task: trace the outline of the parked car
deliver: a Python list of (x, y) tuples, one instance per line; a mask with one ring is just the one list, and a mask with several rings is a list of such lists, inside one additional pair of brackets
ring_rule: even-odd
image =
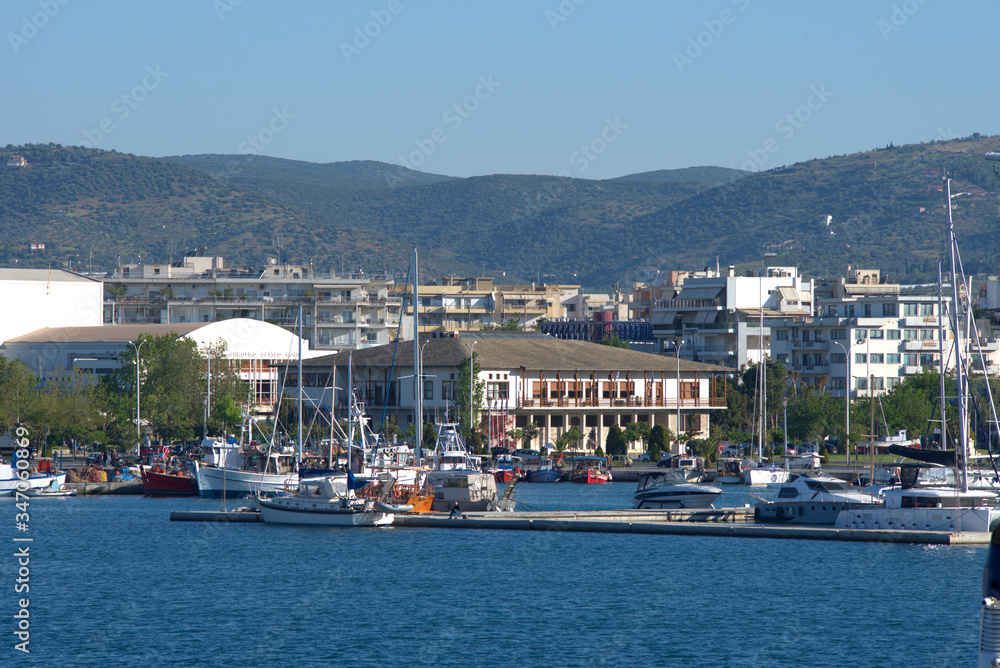
[(631, 465), (632, 461), (631, 457), (624, 455), (612, 455), (612, 467), (627, 467)]
[(646, 463), (650, 462), (650, 457), (648, 452), (644, 452), (637, 456), (634, 461), (642, 463)]

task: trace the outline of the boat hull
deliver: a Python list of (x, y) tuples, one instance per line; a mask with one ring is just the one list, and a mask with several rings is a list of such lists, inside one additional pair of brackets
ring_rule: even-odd
[(611, 480), (611, 474), (591, 469), (580, 472), (574, 472), (570, 478), (571, 482), (582, 484), (594, 484), (609, 483)]
[(260, 493), (267, 495), (272, 495), (289, 488), (295, 488), (298, 484), (298, 477), (296, 473), (282, 474), (264, 474), (248, 471), (238, 471), (234, 470), (199, 466), (197, 470), (197, 483), (199, 495), (203, 497), (216, 498), (226, 495), (232, 495), (237, 496)]
[(556, 482), (560, 479), (562, 474), (560, 471), (553, 469), (543, 469), (539, 470), (531, 471), (525, 475), (525, 482), (540, 483)]
[(157, 496), (197, 496), (199, 492), (197, 480), (192, 476), (180, 475), (156, 472), (144, 466), (139, 466), (145, 494)]
[(289, 502), (281, 498), (270, 500), (259, 498), (258, 502), (264, 523), (299, 526), (346, 527), (367, 526), (385, 526), (393, 524), (394, 515), (377, 510), (362, 509), (352, 506), (342, 506), (340, 499)]
[(841, 511), (852, 510), (871, 504), (830, 501), (823, 501), (813, 502), (805, 501), (803, 502), (778, 502), (757, 504), (754, 511), (755, 521), (767, 523), (777, 523), (819, 525), (834, 525)]
[(634, 508), (639, 509), (701, 509), (711, 507), (713, 502), (724, 492), (720, 489), (708, 486), (679, 484), (666, 486), (660, 489), (654, 488), (638, 492), (634, 498)]
[(782, 469), (749, 469), (744, 472), (744, 479), (743, 484), (754, 486), (765, 486), (771, 483), (783, 483), (787, 481), (789, 476), (789, 472)]
[(838, 516), (835, 523), (835, 528), (858, 529), (879, 529), (963, 532), (989, 532), (1000, 523), (1000, 509), (989, 507), (969, 508), (965, 507), (943, 508), (900, 508), (868, 507), (844, 510)]
[[(58, 487), (64, 486), (66, 479), (66, 471), (53, 474), (35, 474), (24, 480), (18, 477), (0, 478), (0, 496), (6, 496), (13, 495), (17, 488), (18, 483), (22, 482), (26, 482), (29, 489), (41, 489), (50, 487), (54, 484)], [(4, 465), (9, 469), (10, 465)]]

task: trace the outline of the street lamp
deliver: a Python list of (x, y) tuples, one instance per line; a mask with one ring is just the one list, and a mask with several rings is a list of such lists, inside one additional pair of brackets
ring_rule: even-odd
[(845, 444), (846, 464), (850, 465), (849, 436), (849, 426), (850, 428), (849, 415), (850, 385), (850, 346), (845, 347), (844, 344), (837, 341), (833, 341), (834, 344), (839, 346), (844, 350), (845, 356), (845, 436)]
[(142, 344), (146, 342), (145, 338), (137, 344), (131, 340), (127, 343), (135, 349), (136, 357), (136, 417), (137, 439), (137, 457), (141, 457), (141, 434), (140, 411), (140, 391), (139, 350)]
[(681, 399), (682, 394), (681, 391), (680, 370), (679, 357), (680, 350), (683, 345), (684, 340), (680, 338), (679, 342), (675, 342), (676, 365), (677, 371), (677, 404), (676, 427), (676, 437), (677, 449), (676, 454), (681, 455), (680, 431), (681, 425), (680, 415)]

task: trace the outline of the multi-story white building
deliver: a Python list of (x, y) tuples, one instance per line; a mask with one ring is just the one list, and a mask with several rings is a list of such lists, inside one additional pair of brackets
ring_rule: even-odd
[(636, 302), (633, 312), (648, 309), (655, 339), (661, 352), (675, 353), (679, 344), (681, 358), (721, 365), (736, 369), (748, 363), (754, 363), (770, 353), (770, 332), (766, 320), (761, 327), (761, 320), (778, 316), (801, 318), (812, 314), (813, 300), (813, 281), (800, 278), (796, 267), (768, 267), (737, 277), (734, 267), (730, 266), (726, 274), (708, 269), (693, 275), (675, 276), (675, 272), (667, 273), (668, 289), (650, 289), (648, 305), (642, 298)]
[[(877, 271), (851, 269), (848, 276), (822, 289), (831, 296), (819, 297), (815, 316), (807, 318), (773, 318), (768, 321), (772, 332), (772, 356), (788, 367), (796, 384), (824, 389), (835, 396), (868, 396), (885, 392), (901, 382), (907, 376), (919, 373), (924, 369), (939, 370), (942, 326), (947, 370), (954, 367), (952, 347), (954, 338), (947, 316), (942, 320), (936, 294), (902, 294), (899, 285), (886, 283)], [(949, 308), (950, 298), (944, 298), (945, 308)]]
[(222, 257), (186, 256), (182, 261), (168, 264), (123, 264), (104, 278), (105, 294), (103, 322), (110, 324), (164, 324), (205, 323), (234, 318), (246, 318), (266, 321), (297, 333), (299, 308), (303, 310), (303, 336), (316, 349), (356, 349), (386, 344), (398, 325), (398, 306), (394, 309), (389, 290), (393, 283), (391, 277), (360, 274), (341, 276), (314, 271), (312, 266), (270, 265), (262, 269), (226, 268)]
[(0, 311), (3, 315), (0, 319), (0, 342), (48, 327), (96, 326), (101, 324), (101, 282), (72, 272), (55, 269), (37, 269), (1, 268), (0, 273)]

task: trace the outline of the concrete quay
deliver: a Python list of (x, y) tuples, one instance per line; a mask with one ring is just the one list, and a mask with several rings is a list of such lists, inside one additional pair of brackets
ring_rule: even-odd
[(65, 483), (64, 488), (68, 490), (76, 490), (78, 495), (100, 495), (111, 494), (115, 495), (132, 494), (142, 495), (144, 492), (142, 481), (130, 481), (128, 482), (100, 482), (94, 483), (90, 482), (70, 483)]
[[(722, 521), (698, 517), (698, 511), (687, 511), (688, 517), (677, 515), (686, 511), (596, 511), (598, 512), (490, 513), (463, 513), (454, 520), (443, 514), (396, 515), (393, 525), (402, 527), (542, 531), (719, 536), (728, 537), (891, 543), (957, 545), (989, 544), (990, 533), (970, 532), (957, 533), (926, 531), (838, 529), (827, 527), (816, 527), (756, 524), (748, 521)], [(740, 511), (745, 509), (726, 509)]]

